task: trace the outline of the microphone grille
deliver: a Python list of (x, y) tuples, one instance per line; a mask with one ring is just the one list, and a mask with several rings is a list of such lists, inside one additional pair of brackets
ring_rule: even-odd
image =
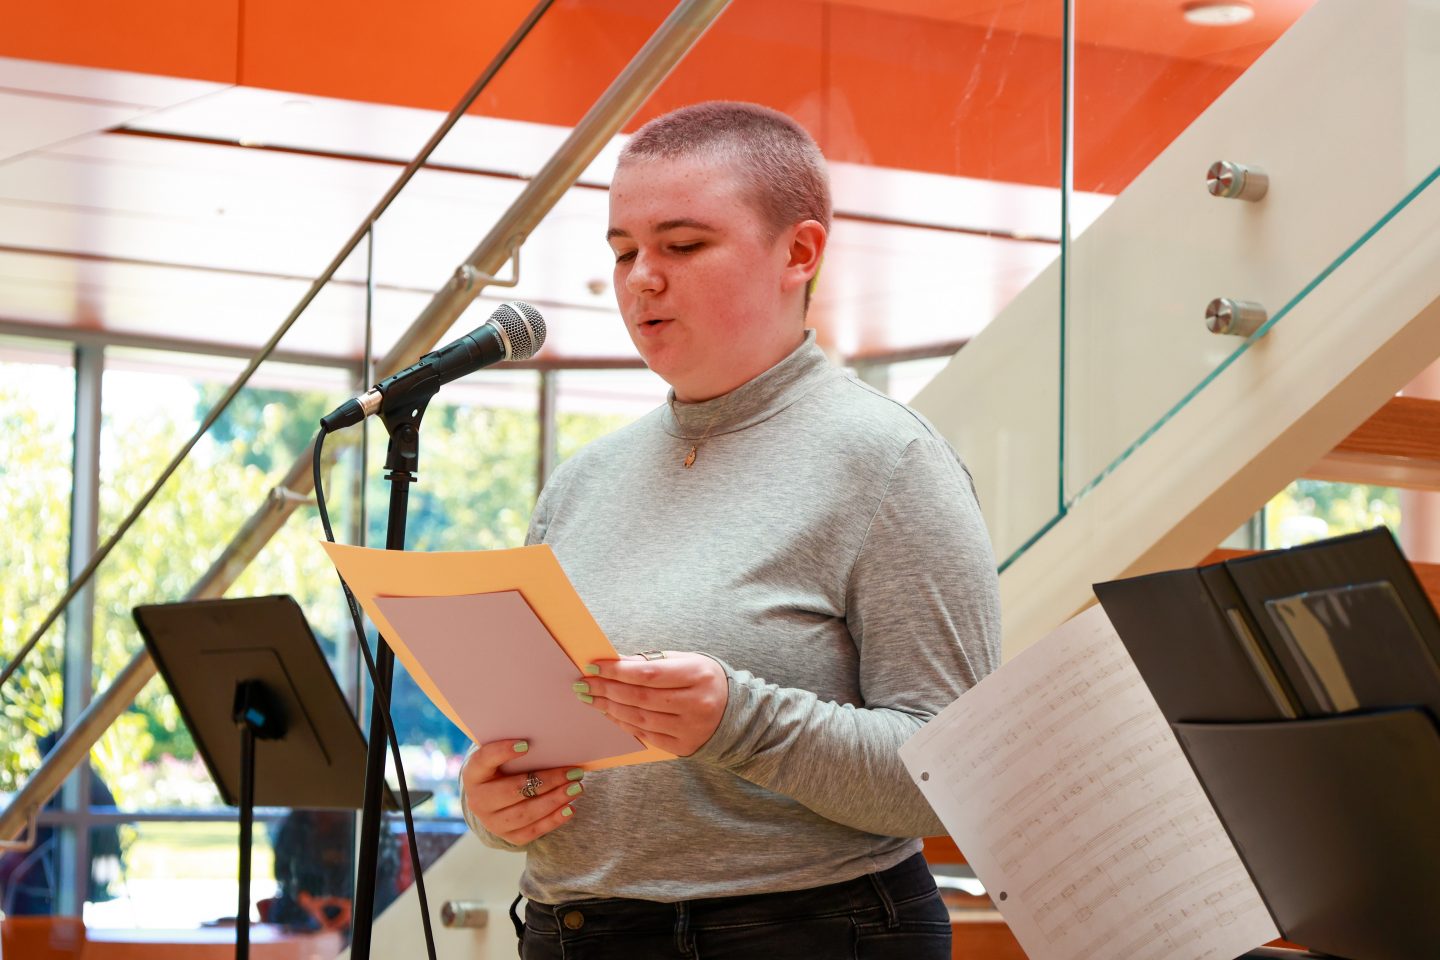
[(544, 321), (539, 311), (529, 304), (522, 301), (510, 301), (497, 308), (491, 319), (502, 328), (511, 348), (507, 360), (528, 360), (543, 346), (546, 333)]

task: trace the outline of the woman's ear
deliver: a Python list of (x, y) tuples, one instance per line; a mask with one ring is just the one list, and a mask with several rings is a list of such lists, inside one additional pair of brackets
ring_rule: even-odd
[(818, 274), (828, 239), (827, 229), (816, 220), (806, 220), (792, 227), (784, 278), (785, 290), (807, 287)]

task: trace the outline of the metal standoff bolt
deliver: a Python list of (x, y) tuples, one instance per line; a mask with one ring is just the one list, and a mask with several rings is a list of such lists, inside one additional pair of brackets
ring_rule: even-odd
[(1263, 198), (1268, 191), (1269, 177), (1263, 170), (1227, 161), (1217, 161), (1211, 165), (1207, 173), (1207, 188), (1213, 196), (1229, 199), (1239, 199), (1255, 202)]
[(443, 902), (440, 913), (442, 925), (447, 928), (482, 928), (488, 925), (488, 909), (479, 901), (452, 901)]
[(1216, 298), (1209, 303), (1206, 312), (1206, 324), (1210, 332), (1218, 334), (1249, 337), (1267, 321), (1268, 315), (1264, 307), (1256, 303), (1225, 298)]
[(519, 234), (511, 239), (510, 251), (511, 275), (508, 279), (481, 272), (474, 266), (468, 263), (463, 263), (457, 267), (452, 276), (451, 283), (454, 290), (465, 292), (477, 285), (484, 286), (514, 287), (519, 284), (520, 274), (520, 249), (524, 242), (525, 235)]

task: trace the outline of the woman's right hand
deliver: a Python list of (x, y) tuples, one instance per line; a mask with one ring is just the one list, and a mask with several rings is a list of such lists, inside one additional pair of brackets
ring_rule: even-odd
[(524, 740), (503, 740), (487, 743), (470, 753), (461, 769), (461, 781), (465, 803), (483, 827), (491, 834), (513, 845), (523, 846), (569, 822), (574, 813), (570, 803), (584, 791), (579, 782), (585, 772), (578, 768), (552, 768), (532, 772), (541, 782), (535, 797), (527, 798), (520, 792), (531, 773), (505, 774), (498, 772), (502, 765), (529, 749)]

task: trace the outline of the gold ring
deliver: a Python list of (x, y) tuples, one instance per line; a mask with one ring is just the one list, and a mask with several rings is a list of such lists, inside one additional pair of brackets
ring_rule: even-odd
[(654, 650), (650, 651), (641, 651), (638, 655), (648, 661), (650, 661), (666, 659), (666, 655), (663, 651)]
[(543, 785), (543, 781), (535, 775), (531, 774), (527, 778), (519, 791), (522, 797), (529, 798), (534, 798), (538, 792), (538, 788)]

